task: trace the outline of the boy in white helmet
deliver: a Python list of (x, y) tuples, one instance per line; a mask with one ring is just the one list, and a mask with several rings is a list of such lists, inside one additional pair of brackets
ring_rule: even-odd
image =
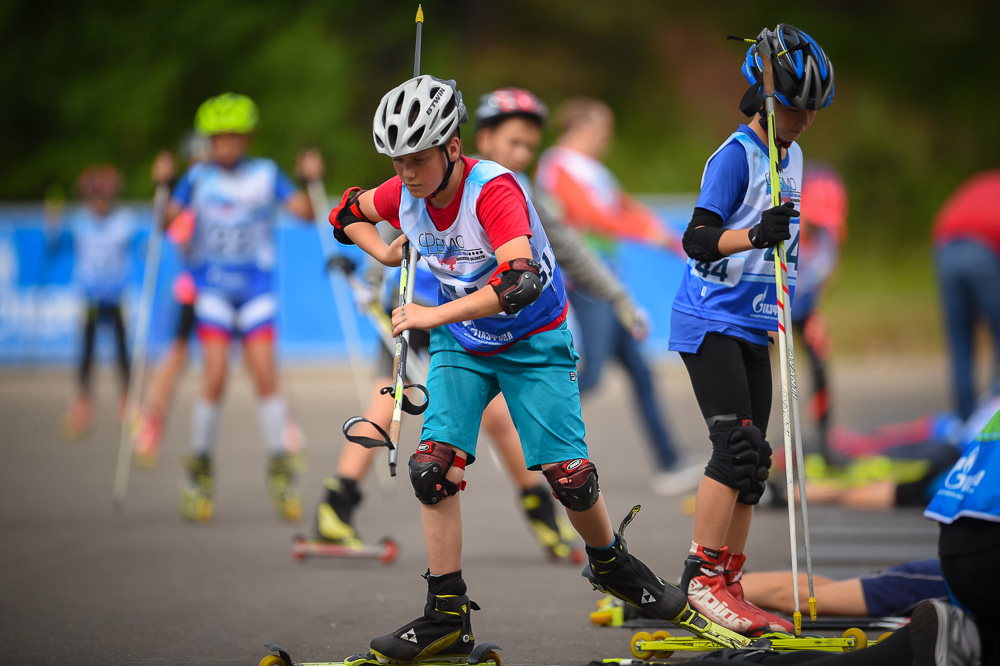
[[(463, 157), (459, 127), (468, 117), (456, 84), (425, 75), (407, 81), (382, 97), (372, 129), (377, 151), (391, 157), (397, 175), (373, 190), (348, 189), (330, 217), (338, 241), (356, 244), (385, 265), (398, 265), (406, 239), (414, 243), (441, 285), (437, 307), (408, 304), (393, 311), (393, 335), (409, 329), (431, 329), (431, 361), (427, 387), (431, 396), (419, 443), (407, 466), (419, 501), (429, 565), (427, 602), (422, 615), (390, 634), (372, 639), (371, 650), (378, 659), (404, 662), (469, 656), (474, 645), (469, 612), (478, 607), (469, 599), (461, 568), (462, 535), (459, 491), (465, 487), (464, 468), (476, 458), (476, 440), (484, 407), (500, 392), (505, 394), (530, 469), (541, 469), (587, 546), (590, 565), (586, 573), (600, 588), (667, 620), (676, 618), (688, 608), (682, 591), (665, 583), (626, 550), (625, 540), (614, 532), (598, 487), (597, 470), (588, 457), (576, 383), (576, 354), (565, 324), (566, 300), (559, 269), (533, 206), (510, 171), (492, 162)], [(383, 219), (406, 235), (386, 246), (373, 223)]]

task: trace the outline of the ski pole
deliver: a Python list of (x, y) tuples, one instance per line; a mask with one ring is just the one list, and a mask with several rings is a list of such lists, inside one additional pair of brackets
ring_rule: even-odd
[[(395, 477), (398, 457), (398, 446), (403, 412), (418, 416), (426, 409), (428, 393), (426, 387), (418, 384), (405, 384), (410, 331), (406, 330), (396, 336), (394, 353), (393, 368), (394, 384), (381, 390), (383, 394), (392, 392), (394, 401), (392, 417), (388, 434), (378, 425), (361, 416), (352, 417), (345, 422), (342, 430), (347, 440), (369, 448), (388, 447), (388, 464), (390, 475)], [(405, 242), (402, 247), (398, 301), (400, 308), (413, 302), (413, 297), (416, 263), (419, 257), (417, 250), (411, 243)], [(414, 70), (414, 77), (419, 76), (423, 17), (422, 6), (418, 5), (416, 16), (416, 40)], [(350, 434), (351, 428), (360, 423), (367, 423), (373, 426), (383, 439)], [(415, 388), (424, 393), (424, 402), (417, 406), (404, 395), (407, 388)]]
[(130, 423), (140, 395), (144, 378), (146, 345), (161, 256), (163, 229), (163, 219), (170, 193), (168, 184), (160, 183), (156, 186), (152, 208), (151, 226), (147, 247), (141, 293), (136, 321), (136, 332), (133, 344), (131, 367), (119, 447), (113, 490), (113, 504), (120, 509), (124, 508), (128, 482), (131, 457), (130, 452)]
[[(811, 562), (811, 552), (808, 531), (807, 503), (803, 485), (804, 471), (794, 358), (794, 345), (791, 333), (791, 319), (785, 246), (782, 240), (775, 248), (775, 279), (779, 316), (778, 329), (783, 419), (783, 434), (786, 463), (786, 489), (789, 511), (789, 526), (792, 555), (793, 595), (796, 604), (793, 616), (796, 636), (801, 633), (801, 612), (798, 607), (798, 567), (794, 496), (795, 477), (798, 476), (803, 517), (803, 526), (808, 578), (810, 617), (816, 619), (816, 607)], [(773, 53), (765, 31), (757, 42), (760, 56), (765, 110), (768, 128), (768, 145), (771, 198), (772, 207), (781, 205), (778, 171), (779, 156), (775, 141), (775, 116), (773, 59), (782, 55)], [(793, 451), (791, 421), (794, 421), (794, 454)]]
[[(395, 379), (393, 417), (389, 431), (390, 446), (388, 456), (390, 475), (395, 476), (398, 454), (398, 445), (401, 421), (406, 360), (409, 343), (409, 329), (397, 336), (396, 349), (393, 366)], [(405, 243), (402, 249), (406, 260), (401, 263), (400, 286), (400, 306), (412, 303), (416, 264), (419, 257), (415, 246), (410, 243)], [(419, 3), (415, 18), (416, 28), (414, 67), (414, 78), (420, 75), (422, 28), (424, 19), (421, 5)]]
[[(353, 299), (342, 281), (336, 277), (335, 271), (327, 271), (330, 285), (333, 293), (338, 320), (345, 339), (351, 369), (355, 382), (359, 406), (364, 407), (367, 397), (371, 378), (366, 363), (356, 319), (348, 304)], [(321, 241), (322, 250), (328, 266), (331, 259), (337, 255), (337, 249), (328, 228), (325, 217), (330, 209), (324, 185), (319, 179), (312, 179), (307, 184), (307, 190), (313, 209), (315, 226)]]

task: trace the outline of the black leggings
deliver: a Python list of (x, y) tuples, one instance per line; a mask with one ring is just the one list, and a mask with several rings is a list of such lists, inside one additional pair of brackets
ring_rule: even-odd
[(93, 303), (88, 304), (84, 320), (84, 332), (78, 376), (79, 385), (81, 390), (84, 394), (90, 394), (92, 383), (92, 374), (94, 350), (97, 326), (104, 321), (110, 321), (113, 325), (117, 355), (119, 372), (123, 388), (127, 389), (130, 369), (129, 359), (126, 347), (125, 328), (119, 304)]
[(768, 348), (736, 337), (713, 333), (707, 333), (697, 353), (680, 353), (689, 374), (696, 398), (706, 423), (710, 427), (720, 421), (751, 419), (765, 437), (772, 403), (772, 385), (770, 361)]

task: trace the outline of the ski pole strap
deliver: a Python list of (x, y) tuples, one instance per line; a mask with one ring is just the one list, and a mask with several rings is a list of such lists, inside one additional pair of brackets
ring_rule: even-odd
[[(425, 386), (418, 384), (404, 384), (404, 390), (414, 388), (420, 391), (424, 394), (424, 401), (420, 404), (414, 404), (404, 393), (402, 397), (402, 410), (408, 414), (413, 415), (420, 415), (427, 409), (429, 397), (429, 393)], [(391, 386), (384, 387), (379, 391), (382, 395), (395, 393), (395, 385)]]
[[(342, 430), (345, 437), (348, 441), (358, 444), (366, 448), (372, 448), (385, 447), (391, 449), (395, 449), (387, 432), (377, 424), (362, 416), (355, 416), (345, 421)], [(382, 440), (371, 437), (358, 435), (352, 435), (349, 431), (356, 425), (363, 422), (370, 425), (382, 436)]]

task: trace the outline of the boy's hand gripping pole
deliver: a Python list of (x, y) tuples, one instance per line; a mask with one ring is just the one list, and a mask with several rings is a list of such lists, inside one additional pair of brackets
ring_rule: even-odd
[[(398, 446), (402, 414), (404, 412), (415, 415), (421, 414), (427, 407), (429, 397), (426, 387), (417, 384), (405, 385), (406, 363), (409, 341), (409, 329), (396, 337), (393, 373), (395, 380), (393, 386), (382, 389), (383, 394), (392, 391), (394, 400), (393, 415), (388, 435), (380, 426), (359, 416), (348, 420), (342, 428), (347, 439), (366, 447), (385, 446), (389, 448), (388, 463), (391, 476), (395, 476), (398, 456)], [(402, 250), (400, 281), (399, 305), (403, 306), (412, 302), (416, 264), (419, 257), (416, 248), (410, 243), (404, 243)], [(422, 5), (418, 5), (416, 16), (416, 35), (414, 65), (414, 77), (419, 76), (423, 19)], [(360, 422), (365, 422), (374, 427), (384, 437), (382, 441), (370, 437), (354, 436), (349, 434), (350, 427)], [(415, 405), (404, 395), (404, 390), (411, 387), (424, 392), (425, 400), (421, 405)]]
[(124, 508), (131, 460), (131, 425), (136, 411), (144, 380), (146, 345), (161, 256), (164, 216), (170, 193), (169, 186), (161, 182), (156, 186), (152, 208), (150, 231), (148, 239), (141, 293), (136, 320), (136, 329), (131, 358), (131, 367), (113, 488), (113, 503), (119, 509)]
[[(778, 329), (783, 417), (783, 434), (786, 465), (786, 493), (788, 498), (789, 526), (792, 560), (793, 598), (799, 600), (797, 546), (794, 501), (795, 476), (799, 483), (809, 596), (810, 617), (815, 620), (817, 615), (812, 571), (807, 502), (804, 489), (804, 466), (798, 403), (788, 279), (785, 246), (782, 240), (775, 248), (775, 278), (779, 321)], [(779, 155), (775, 140), (775, 103), (773, 61), (785, 53), (774, 54), (767, 36), (763, 33), (757, 41), (760, 56), (768, 139), (769, 173), (772, 206), (780, 206), (780, 182), (778, 174)], [(796, 604), (793, 616), (796, 636), (801, 633), (801, 613)], [(792, 439), (794, 433), (794, 456)]]

